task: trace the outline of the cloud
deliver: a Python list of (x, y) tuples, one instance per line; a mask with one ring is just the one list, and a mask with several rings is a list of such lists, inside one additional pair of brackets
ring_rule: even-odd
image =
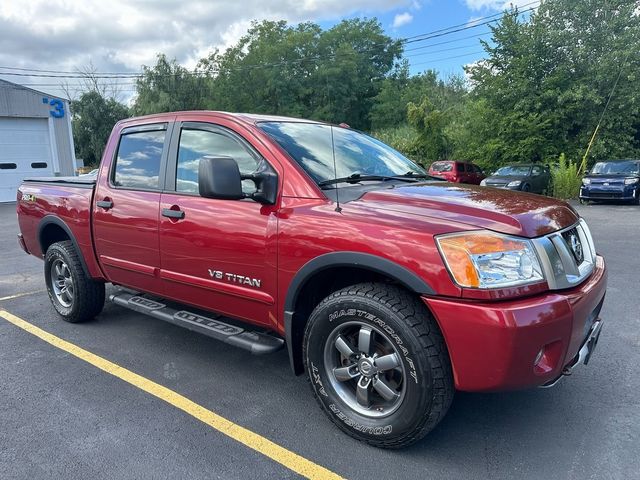
[(393, 21), (392, 27), (394, 28), (398, 28), (405, 25), (409, 24), (413, 19), (413, 15), (408, 12), (403, 12), (405, 13), (396, 14)]
[[(286, 20), (293, 23), (304, 21), (332, 21), (354, 14), (374, 15), (402, 8), (411, 8), (413, 0), (269, 0), (246, 0), (238, 3), (219, 0), (160, 0), (132, 2), (128, 0), (89, 0), (70, 2), (66, 0), (32, 0), (23, 2), (3, 0), (0, 5), (0, 65), (4, 66), (58, 70), (72, 70), (86, 66), (91, 62), (98, 71), (138, 72), (142, 64), (155, 65), (155, 55), (161, 51), (189, 68), (214, 48), (224, 49), (237, 41), (246, 31), (252, 20)], [(60, 84), (59, 80), (41, 78), (3, 77), (17, 83), (46, 82)]]
[[(468, 8), (473, 11), (483, 10), (483, 9), (500, 11), (503, 10), (508, 9), (512, 6), (520, 8), (524, 5), (531, 4), (533, 0), (465, 0), (465, 3)], [(528, 6), (534, 6), (533, 4)]]

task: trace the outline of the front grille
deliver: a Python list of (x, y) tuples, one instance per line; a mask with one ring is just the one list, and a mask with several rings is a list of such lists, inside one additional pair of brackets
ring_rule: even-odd
[(623, 196), (623, 192), (619, 191), (603, 192), (597, 192), (589, 191), (587, 195), (591, 198), (608, 198), (606, 199), (615, 198), (622, 198)]
[(591, 234), (586, 223), (581, 219), (577, 224), (563, 230), (532, 240), (537, 252), (548, 283), (551, 289), (560, 289), (573, 287), (586, 279), (592, 272), (595, 267), (596, 257), (596, 252)]

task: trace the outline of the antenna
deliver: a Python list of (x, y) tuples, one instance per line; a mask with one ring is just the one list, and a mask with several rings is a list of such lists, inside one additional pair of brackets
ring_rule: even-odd
[[(333, 157), (334, 173), (334, 180), (338, 179), (337, 178), (337, 171), (335, 151), (334, 134), (334, 127), (330, 125), (331, 137), (332, 153)], [(335, 211), (339, 213), (342, 210), (340, 206), (339, 197), (339, 189), (337, 183), (334, 183), (336, 194), (336, 203), (337, 205)]]

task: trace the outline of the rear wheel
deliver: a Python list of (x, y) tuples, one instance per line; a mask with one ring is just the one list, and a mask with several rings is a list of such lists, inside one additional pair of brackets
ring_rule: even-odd
[(48, 248), (45, 257), (45, 281), (50, 299), (54, 307), (64, 320), (73, 323), (81, 322), (91, 319), (100, 313), (104, 305), (105, 297), (105, 288), (104, 283), (95, 281), (88, 277), (85, 273), (77, 253), (71, 241), (56, 242)]
[(351, 436), (378, 447), (399, 448), (415, 442), (431, 431), (444, 416), (452, 400), (454, 389), (448, 352), (436, 322), (419, 299), (405, 291), (394, 286), (367, 283), (348, 287), (328, 296), (313, 311), (305, 332), (303, 354), (310, 383), (315, 396), (324, 411), (336, 425)]

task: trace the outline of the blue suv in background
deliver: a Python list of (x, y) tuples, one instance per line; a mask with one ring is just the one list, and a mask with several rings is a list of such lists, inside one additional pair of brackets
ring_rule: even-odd
[(580, 191), (580, 202), (584, 202), (592, 200), (622, 200), (631, 201), (636, 204), (640, 204), (640, 160), (627, 159), (625, 160), (614, 160), (597, 162), (586, 176), (582, 180), (582, 185)]

